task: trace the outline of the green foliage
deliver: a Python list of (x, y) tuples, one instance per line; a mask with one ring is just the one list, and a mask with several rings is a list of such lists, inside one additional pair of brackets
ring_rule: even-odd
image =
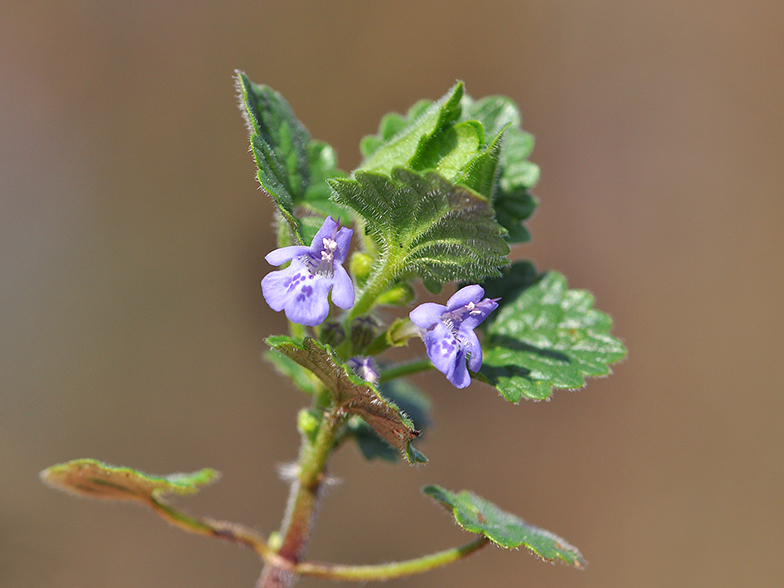
[(524, 546), (547, 561), (561, 561), (576, 568), (584, 568), (585, 562), (579, 550), (561, 538), (545, 530), (529, 524), (514, 515), (502, 510), (495, 505), (466, 490), (455, 493), (435, 485), (424, 487), (423, 492), (451, 510), (457, 523), (467, 531), (483, 535), (501, 547), (509, 549)]
[(357, 172), (354, 179), (331, 180), (335, 200), (355, 212), (364, 220), (367, 230), (376, 240), (384, 257), (381, 267), (387, 274), (387, 283), (416, 275), (421, 276), (430, 289), (437, 290), (441, 284), (454, 280), (478, 281), (488, 276), (499, 275), (499, 268), (507, 264), (508, 246), (502, 238), (504, 231), (493, 219), (493, 210), (485, 198), (467, 188), (449, 182), (435, 172), (426, 172), (422, 175), (407, 169), (395, 168), (391, 177), (377, 173)]
[(577, 389), (585, 384), (585, 378), (605, 375), (610, 372), (609, 365), (622, 359), (626, 354), (625, 346), (609, 333), (613, 323), (608, 315), (592, 308), (593, 296), (584, 290), (568, 290), (565, 277), (555, 271), (538, 275), (529, 262), (517, 262), (501, 278), (484, 283), (486, 294), (491, 297), (501, 296), (500, 306), (482, 326), (486, 334), (483, 344), (484, 359), (480, 374), (487, 382), (496, 387), (507, 400), (517, 403), (523, 398), (544, 399), (550, 396), (553, 388)]
[(409, 462), (426, 461), (425, 457), (410, 444), (421, 433), (414, 428), (414, 423), (392, 402), (383, 397), (375, 387), (357, 376), (353, 371), (340, 361), (330, 347), (323, 345), (308, 337), (301, 344), (289, 337), (276, 336), (267, 338), (267, 343), (273, 348), (307, 369), (320, 379), (332, 395), (334, 401), (346, 414), (358, 416), (365, 422), (383, 439), (401, 452)]
[[(295, 116), (287, 101), (278, 93), (267, 86), (254, 84), (241, 72), (237, 72), (236, 83), (241, 109), (249, 130), (251, 147), (258, 170), (257, 177), (262, 187), (276, 202), (278, 211), (291, 230), (291, 236), (298, 244), (309, 243), (325, 216), (331, 213), (335, 219), (342, 211), (328, 200), (329, 192), (326, 179), (346, 175), (338, 167), (333, 149), (327, 144), (312, 140), (308, 131)], [(299, 205), (303, 210), (296, 210)]]
[[(393, 402), (423, 431), (430, 425), (430, 401), (424, 393), (413, 385), (403, 380), (396, 380), (379, 385), (379, 390), (384, 397)], [(395, 451), (376, 434), (370, 426), (359, 418), (349, 420), (347, 433), (354, 438), (363, 457), (368, 460), (379, 459), (391, 462), (396, 462), (399, 454)]]
[(366, 158), (359, 170), (380, 172), (389, 175), (396, 166), (404, 166), (415, 171), (434, 170), (450, 181), (466, 186), (490, 199), (495, 210), (497, 222), (509, 232), (505, 238), (513, 244), (528, 241), (531, 236), (522, 223), (532, 215), (536, 207), (536, 201), (529, 191), (538, 181), (539, 168), (528, 160), (534, 145), (533, 136), (522, 130), (520, 113), (513, 101), (504, 96), (490, 96), (476, 101), (463, 94), (463, 84), (459, 83), (437, 102), (420, 101), (404, 116), (392, 112), (383, 118), (377, 135), (365, 137), (360, 146)]
[(428, 106), (423, 112), (420, 105), (407, 120), (395, 115), (388, 115), (382, 119), (380, 140), (376, 142), (367, 139), (363, 140), (362, 150), (367, 157), (358, 170), (375, 172), (389, 175), (394, 167), (407, 166), (416, 169), (424, 169), (411, 163), (423, 159), (433, 159), (425, 156), (433, 152), (442, 141), (443, 134), (455, 124), (461, 113), (460, 101), (463, 95), (463, 85), (461, 81), (451, 88), (449, 92), (437, 102)]
[(53, 487), (77, 495), (108, 500), (134, 500), (150, 504), (152, 500), (168, 494), (177, 494), (184, 495), (198, 493), (199, 487), (216, 481), (221, 475), (214, 470), (208, 468), (189, 474), (178, 473), (165, 476), (152, 476), (129, 468), (112, 466), (93, 459), (79, 459), (52, 466), (41, 472), (41, 477), (44, 482)]
[(521, 223), (532, 215), (536, 207), (536, 201), (529, 191), (538, 181), (539, 167), (527, 160), (534, 148), (534, 139), (532, 135), (522, 130), (520, 113), (513, 101), (503, 96), (489, 96), (474, 102), (470, 98), (464, 99), (464, 119), (481, 121), (489, 136), (500, 133), (506, 128), (493, 193), (493, 205), (496, 211), (496, 220), (508, 231), (507, 240), (512, 243), (520, 243), (530, 240), (530, 233)]

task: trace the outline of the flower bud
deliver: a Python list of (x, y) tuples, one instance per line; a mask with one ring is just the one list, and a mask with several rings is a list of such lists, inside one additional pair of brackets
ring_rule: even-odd
[(357, 251), (358, 252), (353, 253), (350, 259), (349, 266), (351, 273), (358, 282), (362, 283), (367, 279), (371, 271), (373, 262), (373, 258), (369, 255), (365, 253)]
[(326, 321), (321, 327), (319, 331), (319, 340), (321, 343), (336, 347), (346, 340), (346, 334), (344, 329), (340, 323), (335, 321)]
[(299, 411), (297, 418), (297, 427), (299, 432), (308, 439), (311, 443), (315, 441), (319, 428), (321, 420), (321, 413), (314, 409), (303, 409)]
[(353, 348), (358, 353), (367, 348), (377, 335), (379, 328), (375, 320), (370, 316), (355, 318), (351, 323), (351, 331), (350, 335)]

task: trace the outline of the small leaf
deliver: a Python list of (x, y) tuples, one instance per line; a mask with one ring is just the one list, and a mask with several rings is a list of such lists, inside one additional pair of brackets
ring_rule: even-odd
[(499, 172), (496, 181), (492, 202), (496, 212), (497, 221), (508, 231), (506, 238), (510, 243), (520, 243), (530, 240), (530, 232), (521, 224), (532, 215), (536, 208), (537, 202), (528, 191), (538, 182), (539, 168), (528, 160), (534, 145), (534, 137), (521, 129), (521, 119), (518, 109), (511, 99), (501, 96), (489, 96), (475, 102), (470, 99), (464, 99), (462, 120), (475, 119), (482, 123), (488, 136), (497, 135), (505, 129), (503, 144), (498, 165)]
[(605, 375), (610, 372), (609, 365), (622, 359), (627, 354), (624, 345), (609, 333), (613, 323), (608, 315), (592, 308), (593, 296), (584, 290), (568, 290), (564, 276), (555, 272), (537, 275), (529, 262), (517, 262), (501, 278), (488, 280), (484, 285), (487, 296), (501, 296), (498, 309), (482, 326), (486, 334), (483, 344), (483, 363), (479, 373), (484, 380), (496, 387), (507, 400), (517, 403), (523, 398), (540, 400), (550, 397), (553, 388), (576, 389), (585, 385), (585, 378)]
[[(370, 153), (359, 169), (365, 171), (372, 171), (389, 175), (394, 167), (407, 165), (407, 162), (413, 158), (427, 158), (429, 152), (437, 148), (440, 134), (453, 125), (461, 115), (461, 100), (463, 96), (463, 83), (459, 82), (438, 101), (430, 105), (422, 112), (415, 116), (409, 116), (404, 125), (399, 115), (387, 115), (382, 119), (381, 130), (382, 144), (366, 139), (362, 143), (362, 151)], [(419, 103), (414, 107), (418, 111), (424, 103)], [(388, 136), (394, 131), (394, 135)]]
[(576, 568), (584, 568), (586, 563), (578, 549), (572, 546), (564, 540), (548, 531), (529, 524), (516, 516), (500, 509), (495, 505), (466, 490), (455, 493), (435, 485), (428, 485), (422, 491), (451, 510), (457, 523), (467, 531), (483, 535), (501, 547), (509, 549), (523, 546), (548, 561), (561, 561)]
[[(330, 191), (326, 182), (327, 178), (344, 177), (346, 173), (337, 168), (337, 160), (333, 149), (325, 143), (311, 139), (309, 132), (296, 117), (287, 101), (269, 86), (253, 84), (243, 72), (237, 72), (236, 84), (241, 108), (249, 130), (251, 146), (258, 169), (257, 176), (262, 187), (276, 202), (280, 215), (285, 219), (298, 243), (309, 243), (315, 231), (312, 226), (320, 227), (325, 217), (331, 215), (337, 219), (341, 214), (345, 217), (345, 211), (329, 200)], [(302, 218), (315, 214), (319, 217), (302, 225)], [(303, 212), (296, 209), (301, 204), (306, 208)]]
[(198, 492), (199, 487), (216, 481), (220, 475), (217, 471), (207, 468), (188, 474), (178, 473), (165, 476), (152, 476), (129, 468), (112, 466), (93, 459), (78, 459), (49, 467), (40, 474), (43, 481), (52, 487), (78, 495), (109, 500), (134, 500), (149, 504), (155, 499), (168, 494), (177, 494), (186, 495)]
[(294, 205), (302, 198), (309, 183), (309, 158), (308, 147), (310, 136), (306, 129), (295, 117), (289, 105), (281, 95), (267, 86), (254, 84), (241, 72), (237, 72), (237, 87), (241, 108), (250, 132), (251, 146), (258, 169), (257, 177), (263, 189), (274, 198), (282, 215), (297, 238), (302, 243), (298, 222), (294, 215)]
[(498, 135), (504, 129), (508, 127), (517, 128), (521, 125), (521, 119), (518, 108), (510, 98), (503, 96), (488, 96), (475, 101), (469, 97), (464, 97), (462, 120), (476, 120), (482, 123), (488, 136)]
[(330, 181), (336, 201), (357, 213), (363, 220), (367, 230), (376, 240), (385, 258), (391, 282), (412, 275), (419, 275), (429, 287), (437, 288), (448, 281), (459, 280), (478, 282), (488, 276), (500, 275), (498, 268), (507, 265), (508, 246), (502, 237), (504, 230), (493, 220), (493, 211), (486, 198), (465, 187), (453, 184), (431, 170), (421, 175), (411, 170), (396, 168), (391, 177), (370, 172), (357, 172), (354, 179), (338, 179)]
[(359, 416), (383, 439), (402, 453), (410, 462), (418, 453), (413, 452), (410, 444), (421, 433), (414, 428), (414, 423), (392, 402), (383, 397), (374, 386), (358, 377), (354, 372), (338, 359), (330, 347), (322, 345), (313, 339), (307, 338), (301, 343), (284, 336), (267, 337), (267, 343), (273, 348), (309, 370), (320, 379), (331, 393), (335, 402), (346, 414)]
[[(415, 386), (403, 380), (393, 380), (393, 381), (381, 384), (379, 388), (382, 395), (396, 404), (423, 432), (431, 423), (429, 414), (431, 405), (429, 399)], [(348, 431), (354, 438), (364, 458), (369, 461), (376, 458), (392, 462), (397, 460), (398, 454), (374, 432), (372, 428), (360, 419), (351, 419), (348, 425)]]

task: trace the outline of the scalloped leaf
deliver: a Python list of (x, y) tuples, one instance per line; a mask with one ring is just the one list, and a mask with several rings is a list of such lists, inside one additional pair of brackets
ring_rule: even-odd
[[(394, 167), (404, 167), (419, 172), (433, 170), (451, 182), (463, 185), (488, 198), (492, 196), (501, 150), (501, 136), (508, 125), (496, 125), (501, 119), (501, 113), (489, 108), (479, 106), (477, 112), (486, 118), (492, 125), (492, 133), (488, 134), (484, 124), (476, 117), (466, 116), (465, 108), (474, 104), (473, 100), (463, 94), (463, 84), (459, 83), (437, 102), (420, 101), (411, 108), (405, 117), (395, 113), (383, 116), (378, 135), (365, 137), (361, 144), (361, 149), (367, 158), (359, 170), (390, 174)], [(494, 137), (488, 146), (487, 136)]]
[[(404, 380), (394, 380), (380, 385), (379, 389), (382, 395), (393, 402), (416, 423), (423, 436), (426, 428), (432, 423), (429, 415), (431, 404), (427, 396), (415, 386)], [(369, 425), (360, 419), (352, 419), (348, 425), (348, 432), (355, 440), (363, 457), (367, 460), (379, 459), (391, 462), (397, 461), (399, 454), (378, 436)]]
[(501, 547), (509, 549), (523, 546), (549, 562), (560, 561), (579, 569), (585, 568), (586, 563), (578, 549), (574, 547), (561, 538), (548, 531), (529, 524), (516, 516), (501, 509), (492, 503), (466, 490), (455, 493), (435, 485), (430, 485), (423, 488), (424, 493), (450, 509), (457, 523), (464, 529), (470, 532), (483, 535)]
[(78, 459), (49, 467), (41, 472), (40, 476), (47, 485), (76, 495), (107, 500), (134, 500), (149, 504), (155, 499), (168, 494), (188, 495), (196, 493), (201, 487), (217, 480), (221, 476), (217, 471), (207, 468), (189, 474), (179, 473), (162, 476), (149, 475), (130, 468), (112, 466), (94, 459)]
[(481, 379), (496, 387), (507, 400), (516, 403), (523, 398), (539, 400), (550, 397), (553, 388), (574, 389), (582, 387), (586, 378), (607, 375), (611, 365), (626, 356), (626, 349), (621, 341), (609, 334), (613, 323), (608, 315), (593, 308), (593, 296), (584, 290), (569, 290), (564, 276), (556, 272), (537, 274), (530, 262), (516, 262), (501, 278), (488, 280), (484, 285), (488, 297), (501, 297), (499, 307), (482, 326), (486, 334), (483, 344), (483, 363), (479, 373)]
[(336, 404), (342, 408), (346, 414), (358, 416), (372, 428), (381, 438), (400, 451), (409, 462), (423, 462), (427, 459), (410, 444), (421, 433), (415, 429), (414, 424), (395, 404), (382, 396), (375, 387), (361, 379), (337, 357), (331, 347), (323, 345), (311, 338), (306, 338), (300, 343), (290, 337), (274, 336), (266, 340), (271, 347), (307, 369), (320, 379), (331, 393)]
[(512, 243), (520, 243), (530, 240), (530, 234), (522, 222), (528, 219), (536, 209), (537, 201), (528, 191), (538, 182), (539, 168), (528, 160), (534, 146), (534, 139), (532, 135), (522, 130), (519, 110), (512, 100), (503, 96), (489, 96), (474, 102), (469, 99), (464, 100), (463, 115), (464, 121), (474, 119), (480, 121), (489, 135), (496, 135), (506, 129), (503, 146), (498, 164), (498, 173), (492, 201), (496, 212), (497, 221), (508, 231), (507, 240)]
[(478, 282), (488, 276), (500, 275), (499, 268), (508, 264), (507, 255), (510, 249), (502, 237), (506, 231), (493, 219), (494, 213), (486, 198), (463, 186), (453, 184), (433, 171), (420, 174), (408, 169), (396, 168), (391, 177), (370, 172), (358, 172), (353, 179), (330, 180), (334, 192), (333, 199), (355, 212), (363, 219), (367, 230), (378, 243), (394, 281), (412, 275), (420, 275), (429, 289), (436, 291), (446, 282), (460, 280)]

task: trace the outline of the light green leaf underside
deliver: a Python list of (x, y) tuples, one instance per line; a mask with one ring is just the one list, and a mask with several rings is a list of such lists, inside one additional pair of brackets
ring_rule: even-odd
[(107, 500), (133, 500), (148, 503), (153, 499), (169, 494), (187, 495), (196, 493), (203, 486), (217, 480), (221, 476), (217, 471), (207, 468), (190, 474), (179, 473), (162, 476), (149, 475), (130, 468), (112, 466), (93, 459), (79, 459), (52, 466), (41, 472), (41, 479), (51, 487), (82, 496)]
[(349, 415), (356, 415), (363, 419), (379, 436), (402, 453), (408, 461), (422, 461), (426, 459), (410, 444), (419, 434), (411, 420), (393, 403), (383, 397), (377, 389), (357, 376), (353, 371), (340, 361), (329, 346), (325, 346), (311, 338), (305, 338), (301, 344), (289, 337), (281, 336), (267, 337), (267, 343), (273, 348), (307, 369), (320, 379), (331, 393), (336, 404)]
[(523, 546), (548, 561), (560, 561), (577, 568), (584, 568), (586, 563), (578, 549), (574, 547), (561, 538), (548, 531), (529, 524), (514, 515), (502, 510), (493, 504), (467, 490), (454, 493), (439, 486), (431, 485), (424, 488), (423, 492), (451, 510), (456, 521), (461, 527), (470, 532), (483, 535), (499, 546), (508, 549)]
[(335, 200), (355, 212), (364, 219), (367, 230), (375, 239), (383, 255), (387, 255), (385, 266), (392, 269), (392, 281), (412, 275), (419, 275), (431, 289), (437, 289), (442, 284), (455, 280), (479, 282), (487, 276), (500, 275), (499, 268), (507, 264), (508, 246), (502, 237), (505, 231), (493, 218), (493, 210), (485, 198), (469, 189), (449, 182), (435, 172), (426, 172), (421, 175), (411, 170), (396, 167), (391, 177), (374, 173), (358, 172), (353, 180), (343, 179), (331, 180)]
[(422, 101), (414, 105), (406, 115), (391, 113), (383, 117), (377, 134), (363, 138), (361, 149), (366, 158), (359, 170), (380, 172), (389, 175), (396, 165), (420, 172), (432, 169), (454, 184), (461, 184), (490, 199), (495, 210), (497, 222), (508, 231), (505, 239), (513, 244), (530, 240), (530, 234), (522, 223), (533, 214), (537, 203), (529, 191), (538, 181), (539, 168), (528, 160), (534, 145), (533, 136), (522, 130), (520, 113), (512, 100), (503, 96), (489, 96), (476, 101), (463, 93), (463, 83), (458, 83), (437, 102)]
[(486, 296), (502, 297), (499, 308), (483, 326), (485, 333), (483, 344), (484, 359), (479, 373), (487, 382), (496, 387), (507, 400), (517, 403), (523, 398), (540, 400), (550, 396), (553, 388), (574, 389), (583, 387), (586, 377), (604, 376), (610, 372), (610, 365), (622, 359), (627, 354), (624, 345), (610, 334), (612, 322), (609, 316), (593, 308), (593, 296), (584, 290), (569, 290), (564, 276), (556, 272), (537, 275), (532, 265), (526, 262), (517, 262), (502, 278), (485, 281)]

